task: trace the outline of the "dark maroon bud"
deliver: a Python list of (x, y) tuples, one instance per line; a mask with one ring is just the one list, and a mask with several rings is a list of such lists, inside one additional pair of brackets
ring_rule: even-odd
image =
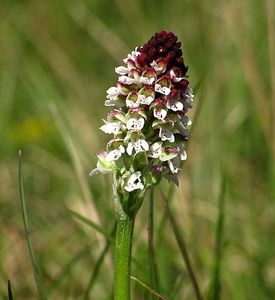
[(172, 67), (179, 67), (184, 75), (186, 74), (187, 68), (184, 64), (183, 58), (182, 57), (181, 44), (176, 36), (171, 32), (162, 31), (155, 34), (145, 45), (137, 50), (142, 54), (146, 54), (146, 59), (143, 57), (137, 58), (138, 62), (142, 67), (153, 62), (153, 61), (158, 59), (163, 58), (168, 61), (168, 66), (167, 70)]
[(144, 66), (147, 64), (148, 60), (148, 58), (146, 54), (145, 53), (141, 53), (137, 58), (137, 61), (139, 65), (143, 67)]

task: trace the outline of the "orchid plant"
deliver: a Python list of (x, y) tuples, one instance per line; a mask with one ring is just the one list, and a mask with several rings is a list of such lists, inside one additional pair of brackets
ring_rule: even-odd
[(188, 69), (183, 60), (181, 44), (172, 32), (163, 31), (157, 33), (144, 45), (135, 49), (123, 60), (124, 64), (115, 68), (115, 72), (119, 75), (116, 85), (108, 89), (105, 105), (112, 108), (100, 129), (113, 137), (107, 144), (106, 150), (97, 155), (98, 159), (97, 166), (90, 174), (91, 176), (101, 173), (105, 174), (112, 173), (114, 177), (114, 198), (118, 225), (116, 235), (114, 296), (115, 300), (123, 300), (130, 299), (130, 280), (132, 240), (135, 218), (148, 190), (165, 178), (178, 185), (178, 174), (182, 161), (187, 159), (185, 145), (189, 137), (188, 126), (192, 123), (187, 115), (188, 110), (192, 108), (193, 96), (186, 73)]

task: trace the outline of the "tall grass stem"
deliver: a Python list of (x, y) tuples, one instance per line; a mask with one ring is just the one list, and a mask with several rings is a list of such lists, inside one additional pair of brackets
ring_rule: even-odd
[(38, 291), (39, 297), (42, 300), (47, 300), (47, 297), (44, 288), (42, 284), (38, 266), (30, 237), (31, 232), (30, 229), (26, 204), (25, 197), (23, 180), (22, 167), (22, 153), (20, 149), (19, 152), (19, 170), (18, 168), (19, 174), (19, 182), (20, 200), (22, 215), (24, 226), (25, 235), (27, 243), (29, 253), (33, 270), (34, 277), (36, 286)]
[(162, 201), (166, 211), (169, 221), (171, 225), (178, 245), (184, 261), (193, 286), (195, 294), (197, 300), (203, 300), (200, 290), (195, 274), (192, 267), (190, 259), (188, 253), (186, 244), (179, 229), (178, 225), (172, 213), (165, 195), (162, 193)]

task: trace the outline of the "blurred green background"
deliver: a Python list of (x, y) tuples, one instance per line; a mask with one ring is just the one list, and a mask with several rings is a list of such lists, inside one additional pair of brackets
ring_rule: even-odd
[[(67, 209), (73, 209), (110, 231), (115, 220), (113, 208), (111, 177), (101, 176), (89, 178), (88, 173), (96, 164), (96, 155), (104, 146), (108, 138), (98, 129), (108, 110), (104, 107), (105, 91), (117, 81), (114, 69), (131, 50), (147, 41), (156, 31), (165, 30), (174, 31), (182, 42), (185, 60), (189, 67), (191, 86), (195, 87), (195, 106), (190, 115), (194, 120), (193, 134), (188, 150), (189, 157), (180, 176), (180, 186), (169, 197), (171, 207), (185, 238), (195, 271), (204, 295), (209, 295), (216, 260), (215, 247), (221, 183), (226, 177), (224, 224), (222, 235), (221, 284), (221, 299), (275, 299), (275, 125), (275, 5), (273, 0), (184, 1), (106, 0), (11, 1), (1, 0), (0, 5), (0, 216), (1, 223), (0, 248), (0, 299), (6, 299), (7, 279), (11, 280), (15, 299), (38, 299), (26, 244), (19, 202), (17, 150), (22, 149), (24, 156), (24, 178), (32, 238), (44, 284), (50, 299), (84, 299), (90, 278), (105, 243), (105, 237), (76, 219)], [(168, 191), (170, 185), (164, 182), (155, 191), (155, 253), (159, 272), (161, 293), (169, 299), (195, 299), (190, 281), (161, 202), (159, 190)], [(148, 204), (146, 200), (139, 214), (135, 230), (133, 275), (149, 285), (147, 243), (147, 218)], [(106, 256), (86, 299), (111, 299), (112, 281), (112, 250)], [(151, 299), (142, 286), (133, 281), (133, 299)]]

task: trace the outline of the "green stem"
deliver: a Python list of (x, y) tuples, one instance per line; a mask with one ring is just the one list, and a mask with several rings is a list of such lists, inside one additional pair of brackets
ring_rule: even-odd
[(115, 263), (114, 286), (114, 300), (130, 300), (130, 286), (131, 264), (131, 259), (132, 239), (134, 227), (135, 218), (135, 214), (125, 214), (122, 219), (118, 217), (117, 224), (116, 238), (115, 251)]
[[(158, 292), (159, 292), (159, 287), (158, 276), (157, 267), (155, 259), (154, 242), (154, 233), (153, 229), (154, 225), (154, 190), (152, 189), (150, 194), (148, 206), (148, 251), (149, 261), (150, 281), (151, 287)], [(150, 299), (160, 299), (158, 298), (160, 297), (156, 298), (155, 296), (151, 295)]]

